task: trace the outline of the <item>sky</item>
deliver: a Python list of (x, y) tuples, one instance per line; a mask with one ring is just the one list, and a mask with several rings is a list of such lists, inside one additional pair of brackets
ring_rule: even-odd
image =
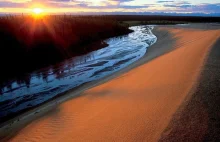
[(45, 12), (50, 13), (72, 13), (93, 12), (131, 12), (150, 12), (157, 13), (161, 12), (168, 13), (202, 13), (206, 14), (213, 13), (220, 13), (220, 0), (0, 0), (0, 13), (26, 13), (31, 12), (33, 8), (38, 7), (42, 8)]

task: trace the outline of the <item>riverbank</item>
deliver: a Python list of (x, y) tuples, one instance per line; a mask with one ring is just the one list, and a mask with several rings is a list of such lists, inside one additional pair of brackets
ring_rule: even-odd
[(130, 27), (130, 29), (135, 31), (127, 35), (111, 38), (105, 41), (109, 46), (84, 55), (75, 57), (65, 61), (60, 64), (46, 68), (42, 70), (37, 71), (22, 78), (16, 79), (12, 82), (9, 82), (4, 88), (0, 88), (2, 90), (2, 94), (0, 97), (0, 125), (4, 122), (9, 120), (25, 112), (43, 104), (53, 99), (58, 97), (71, 89), (91, 81), (98, 80), (104, 77), (114, 73), (133, 63), (137, 61), (145, 55), (147, 47), (155, 43), (157, 38), (151, 33), (152, 26), (139, 26), (135, 27)]
[[(54, 99), (54, 100), (50, 101), (47, 103), (27, 112), (11, 120), (6, 122), (1, 125), (2, 129), (0, 131), (0, 138), (6, 137), (3, 139), (6, 139), (15, 133), (25, 125), (26, 125), (35, 119), (42, 116), (55, 107), (59, 104), (80, 94), (84, 91), (95, 86), (97, 86), (110, 80), (130, 70), (139, 66), (144, 63), (153, 59), (171, 50), (173, 46), (171, 46), (174, 41), (172, 38), (171, 34), (166, 30), (156, 28), (152, 30), (154, 31), (153, 32), (158, 38), (157, 42), (151, 47), (147, 49), (147, 52), (145, 56), (136, 62), (113, 74), (109, 76), (105, 77), (100, 80), (94, 81), (84, 84), (79, 87), (76, 88), (69, 91), (67, 91), (72, 93), (67, 93), (59, 95), (60, 97)], [(165, 44), (167, 40), (170, 40), (169, 44)], [(165, 45), (161, 50), (161, 48), (163, 44)], [(10, 131), (10, 136), (9, 134)]]
[[(89, 140), (95, 141), (99, 140), (112, 141), (157, 141), (160, 137), (160, 135), (169, 123), (173, 115), (188, 95), (192, 87), (196, 82), (209, 49), (219, 36), (219, 30), (208, 30), (184, 28), (176, 26), (170, 27), (158, 27), (153, 31), (156, 36), (158, 36), (158, 40), (156, 44), (149, 48), (145, 57), (115, 74), (107, 77), (99, 81), (88, 83), (79, 88), (75, 91), (71, 91), (62, 97), (27, 113), (15, 119), (3, 127), (0, 132), (1, 136), (7, 139), (29, 123), (31, 123), (19, 132), (16, 136), (11, 139), (13, 141), (28, 141), (32, 140), (41, 141), (57, 140), (70, 141), (84, 141)], [(82, 93), (82, 95), (63, 103), (61, 103), (76, 95)], [(96, 88), (88, 89), (97, 85)], [(57, 106), (58, 102), (63, 104)]]
[[(87, 17), (82, 16), (60, 15), (45, 15), (41, 17), (36, 18), (31, 16), (25, 15), (12, 15), (10, 16), (2, 16), (0, 20), (0, 65), (2, 66), (0, 73), (2, 76), (0, 79), (0, 86), (5, 86), (9, 82), (15, 78), (21, 78), (25, 76), (25, 75), (34, 71), (42, 69), (52, 65), (55, 65), (73, 57), (85, 54), (108, 46), (104, 41), (109, 38), (117, 36), (126, 35), (132, 32), (127, 25), (118, 22), (114, 20), (108, 19), (104, 20), (102, 16), (98, 17), (89, 16)], [(1, 89), (0, 94), (1, 96)]]

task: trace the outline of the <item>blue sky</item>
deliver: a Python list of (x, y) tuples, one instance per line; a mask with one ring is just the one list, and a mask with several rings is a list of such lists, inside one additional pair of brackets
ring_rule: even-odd
[(0, 0), (0, 12), (5, 13), (24, 13), (29, 12), (35, 7), (39, 7), (43, 8), (45, 12), (57, 13), (62, 12), (100, 12), (151, 12), (184, 13), (220, 13), (220, 0)]

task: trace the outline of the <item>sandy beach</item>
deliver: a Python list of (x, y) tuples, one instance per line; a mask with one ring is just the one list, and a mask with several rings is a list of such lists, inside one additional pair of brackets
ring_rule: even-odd
[[(207, 90), (197, 90), (205, 87), (200, 84), (209, 79), (200, 77), (204, 74), (205, 68), (211, 69), (209, 71), (215, 72), (218, 70), (211, 70), (214, 64), (218, 64), (217, 60), (209, 57), (217, 52), (215, 47), (219, 46), (220, 29), (220, 25), (202, 24), (198, 25), (170, 26), (159, 26), (155, 28), (154, 33), (158, 38), (158, 42), (148, 49), (147, 54), (141, 59), (133, 64), (118, 72), (101, 80), (85, 84), (77, 89), (70, 91), (62, 96), (22, 115), (4, 124), (0, 130), (0, 138), (4, 141), (19, 142), (40, 141), (44, 142), (51, 141), (153, 141), (176, 141), (173, 138), (181, 137), (182, 141), (186, 140), (191, 141), (196, 140), (201, 141), (207, 138), (209, 133), (214, 135), (219, 138), (218, 134), (214, 134), (209, 130), (213, 123), (219, 124), (219, 122), (212, 122), (212, 119), (208, 119), (214, 106), (203, 106), (203, 110), (210, 110), (209, 113), (202, 113), (200, 106), (202, 103), (197, 105), (186, 105), (196, 103), (190, 101), (216, 100), (214, 99), (207, 99), (203, 96), (198, 99), (194, 96), (202, 96), (199, 94), (206, 94)], [(189, 114), (196, 114), (200, 117), (192, 117), (193, 119), (197, 119), (201, 117), (206, 120), (197, 123), (192, 120), (183, 118), (194, 106), (198, 107)], [(187, 137), (197, 129), (200, 123), (203, 127), (199, 130), (199, 137)], [(205, 89), (209, 89), (212, 85), (208, 82)], [(219, 110), (216, 114), (213, 118), (218, 118)], [(181, 131), (188, 131), (182, 135)], [(218, 86), (216, 82), (214, 88)], [(190, 119), (192, 116), (187, 115)], [(72, 97), (77, 95), (78, 93), (78, 97)], [(207, 87), (208, 83), (211, 86)], [(213, 95), (213, 92), (208, 93)]]

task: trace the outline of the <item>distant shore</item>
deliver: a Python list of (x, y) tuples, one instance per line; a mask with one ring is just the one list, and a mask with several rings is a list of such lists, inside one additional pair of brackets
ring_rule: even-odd
[[(190, 98), (191, 94), (190, 91), (198, 80), (207, 56), (211, 48), (219, 37), (220, 33), (219, 27), (205, 24), (181, 26), (179, 25), (173, 26), (158, 26), (152, 32), (158, 37), (158, 41), (148, 49), (146, 54), (143, 58), (131, 65), (113, 75), (107, 77), (101, 80), (85, 84), (74, 91), (70, 91), (61, 97), (26, 113), (9, 122), (0, 129), (0, 137), (4, 141), (10, 139), (12, 141), (29, 141), (33, 140), (40, 141), (58, 140), (67, 141), (129, 141), (158, 141), (161, 135), (167, 127), (173, 116), (186, 98)], [(79, 97), (71, 98), (77, 94), (81, 94)]]

